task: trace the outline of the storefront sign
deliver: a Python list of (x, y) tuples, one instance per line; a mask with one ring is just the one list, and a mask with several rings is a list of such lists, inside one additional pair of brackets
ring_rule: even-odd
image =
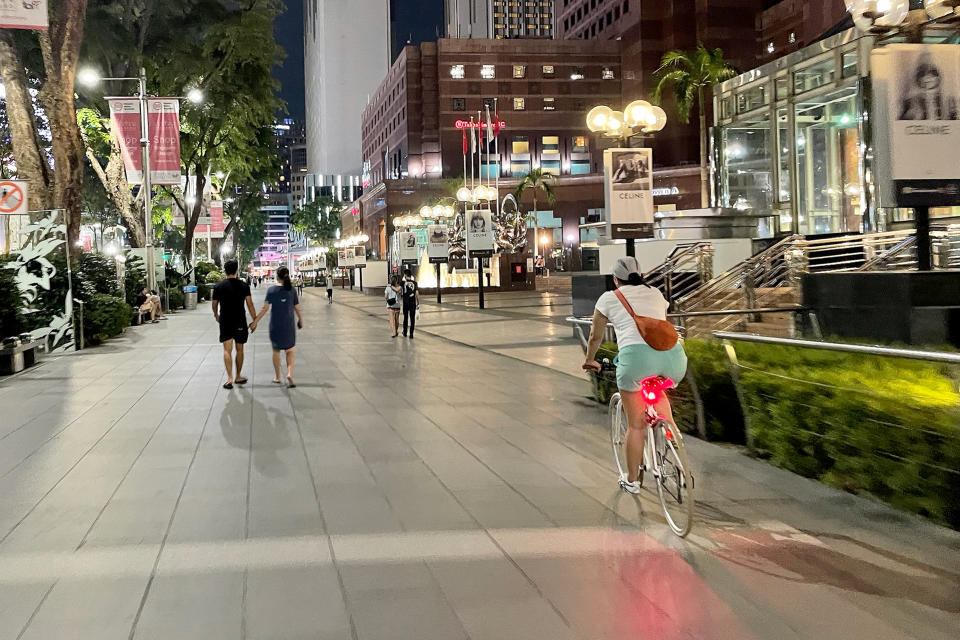
[(348, 249), (353, 252), (353, 266), (356, 268), (366, 268), (366, 251), (364, 246), (356, 246)]
[(427, 239), (428, 255), (430, 263), (435, 264), (448, 262), (449, 258), (449, 233), (447, 225), (427, 225)]
[(679, 195), (680, 191), (678, 187), (674, 186), (673, 187), (661, 188), (656, 188), (652, 189), (652, 193), (653, 197), (666, 197)]
[[(454, 123), (457, 130), (465, 129), (486, 129), (489, 124), (485, 121), (471, 121), (458, 120)], [(501, 120), (491, 123), (491, 126), (498, 130), (506, 127), (506, 123)]]
[(419, 264), (419, 249), (416, 232), (399, 232), (399, 252), (401, 262), (405, 264)]
[[(179, 123), (179, 101), (175, 99), (149, 99), (147, 103), (148, 109), (148, 129), (150, 133), (150, 178), (153, 185), (181, 185)], [(113, 98), (108, 100), (111, 114), (111, 129), (118, 140), (129, 184), (141, 184), (143, 180), (142, 168), (140, 100), (128, 98)]]
[(0, 28), (13, 29), (48, 30), (48, 11), (47, 0), (0, 0)]
[(490, 209), (474, 209), (466, 212), (466, 246), (469, 259), (493, 256), (495, 247), (492, 226), (492, 217)]
[(654, 216), (653, 195), (653, 174), (652, 149), (646, 148), (634, 149), (609, 149), (604, 151), (604, 175), (606, 210), (606, 219), (611, 239), (652, 237)]
[[(960, 45), (891, 44), (872, 50), (871, 59), (877, 125), (887, 130), (878, 132), (878, 159), (889, 158), (890, 166), (878, 170), (878, 180), (889, 179), (892, 183), (892, 194), (898, 207), (960, 205), (960, 165), (957, 161), (957, 150), (960, 146)], [(883, 141), (887, 143), (886, 153), (882, 149)]]

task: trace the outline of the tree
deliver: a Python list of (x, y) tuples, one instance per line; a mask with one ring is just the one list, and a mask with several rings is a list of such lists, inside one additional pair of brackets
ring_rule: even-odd
[(689, 123), (694, 103), (697, 108), (699, 119), (700, 166), (701, 176), (701, 206), (705, 207), (709, 206), (709, 184), (706, 111), (704, 93), (705, 89), (737, 75), (737, 71), (725, 60), (721, 48), (707, 49), (701, 42), (694, 51), (672, 50), (663, 55), (660, 67), (653, 73), (657, 83), (652, 97), (655, 103), (660, 103), (665, 88), (671, 88), (675, 98), (677, 115), (682, 122)]
[(341, 227), (341, 219), (340, 214), (343, 209), (343, 204), (328, 196), (323, 196), (311, 202), (307, 203), (294, 211), (291, 217), (291, 225), (295, 231), (302, 233), (311, 241), (319, 245), (326, 245), (332, 243)]
[[(74, 100), (74, 81), (84, 33), (87, 0), (53, 0), (50, 4), (50, 25), (47, 31), (25, 32), (0, 29), (0, 77), (5, 87), (7, 116), (18, 177), (29, 183), (29, 206), (32, 210), (62, 208), (66, 211), (68, 243), (74, 243), (78, 236), (81, 210), (84, 151), (76, 118)], [(49, 122), (50, 148), (49, 155), (36, 125), (39, 110)]]
[(524, 176), (515, 191), (514, 196), (519, 204), (528, 188), (532, 193), (533, 199), (533, 206), (532, 213), (534, 225), (534, 256), (539, 255), (539, 231), (537, 211), (537, 195), (539, 191), (543, 191), (549, 204), (555, 204), (555, 198), (553, 186), (556, 179), (554, 175), (540, 168), (534, 169)]

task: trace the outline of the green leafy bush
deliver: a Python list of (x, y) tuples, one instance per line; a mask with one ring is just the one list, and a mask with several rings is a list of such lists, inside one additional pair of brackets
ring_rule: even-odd
[(89, 345), (98, 344), (109, 338), (119, 334), (130, 324), (133, 309), (120, 297), (97, 293), (92, 295), (85, 303), (83, 329), (85, 341)]
[(128, 253), (125, 265), (124, 286), (125, 299), (128, 304), (134, 305), (137, 297), (146, 283), (146, 270), (142, 259), (138, 256), (134, 254)]
[(762, 457), (779, 466), (853, 493), (869, 493), (895, 506), (960, 528), (960, 398), (957, 391), (958, 368), (894, 358), (833, 353), (808, 349), (737, 344), (737, 354), (741, 365), (740, 386), (748, 416), (752, 448)]
[(215, 285), (226, 277), (222, 272), (214, 270), (207, 273), (205, 280), (206, 285)]
[(184, 296), (180, 288), (170, 288), (168, 293), (169, 297), (169, 310), (175, 311), (183, 308)]
[(6, 267), (6, 263), (11, 259), (7, 256), (0, 256), (0, 339), (17, 335), (26, 329), (21, 312), (22, 304), (19, 292), (14, 280), (14, 271)]

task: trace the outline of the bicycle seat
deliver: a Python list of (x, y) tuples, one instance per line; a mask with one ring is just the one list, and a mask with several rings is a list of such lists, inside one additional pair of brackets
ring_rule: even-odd
[(653, 404), (659, 401), (665, 391), (674, 387), (675, 385), (674, 381), (668, 378), (661, 376), (652, 376), (641, 381), (641, 390), (646, 401)]

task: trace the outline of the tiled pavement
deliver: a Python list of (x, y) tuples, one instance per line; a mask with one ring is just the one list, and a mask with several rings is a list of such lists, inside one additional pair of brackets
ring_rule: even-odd
[(105, 346), (54, 360), (0, 384), (0, 638), (189, 638), (452, 639), (753, 638), (955, 638), (960, 618), (960, 535), (768, 467), (731, 450), (690, 440), (691, 453), (698, 466), (699, 523), (689, 539), (680, 542), (667, 530), (652, 492), (633, 498), (615, 488), (601, 412), (585, 398), (584, 382), (572, 376), (424, 334), (413, 342), (389, 339), (384, 322), (338, 302), (330, 307), (309, 291), (304, 302), (307, 323), (298, 344), (297, 389), (271, 385), (270, 351), (265, 333), (257, 332), (248, 348), (248, 387), (225, 391), (216, 329), (207, 307), (179, 314), (163, 324), (135, 328)]

